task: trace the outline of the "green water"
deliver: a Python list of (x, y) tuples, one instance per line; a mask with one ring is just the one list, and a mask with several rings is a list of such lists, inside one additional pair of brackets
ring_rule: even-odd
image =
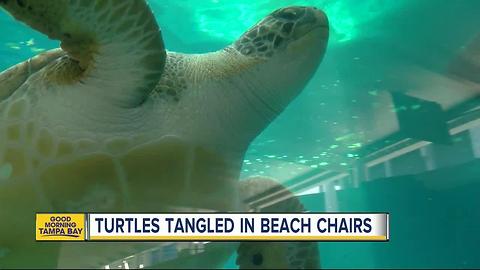
[[(161, 28), (168, 50), (192, 53), (212, 52), (231, 43), (253, 24), (277, 8), (292, 5), (311, 5), (323, 9), (328, 15), (332, 27), (328, 51), (316, 74), (300, 96), (251, 144), (244, 161), (242, 179), (259, 175), (270, 177), (292, 188), (310, 211), (381, 211), (391, 213), (391, 240), (387, 243), (319, 243), (322, 267), (331, 268), (401, 268), (405, 267), (480, 268), (478, 252), (480, 244), (480, 83), (480, 1), (470, 0), (317, 0), (149, 0)], [(0, 71), (47, 49), (58, 47), (58, 42), (52, 41), (0, 12)], [(225, 267), (234, 267), (235, 257)], [(395, 100), (393, 93), (399, 93), (400, 98)]]

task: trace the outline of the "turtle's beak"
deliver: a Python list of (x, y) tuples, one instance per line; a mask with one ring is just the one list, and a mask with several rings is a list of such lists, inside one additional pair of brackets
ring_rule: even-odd
[(305, 11), (305, 14), (297, 23), (295, 31), (293, 34), (295, 39), (299, 39), (308, 34), (312, 31), (318, 31), (321, 33), (321, 37), (327, 38), (329, 34), (329, 24), (327, 16), (324, 12), (314, 7), (304, 7)]

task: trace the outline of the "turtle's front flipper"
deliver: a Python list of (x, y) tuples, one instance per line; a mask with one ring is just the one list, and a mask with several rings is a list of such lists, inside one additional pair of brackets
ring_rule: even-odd
[(166, 55), (160, 31), (153, 15), (144, 0), (124, 0), (120, 1), (106, 0), (0, 0), (0, 5), (16, 18), (53, 39), (61, 40), (61, 48), (68, 53), (69, 58), (54, 67), (47, 77), (55, 83), (84, 86), (91, 93), (99, 98), (105, 97), (114, 103), (123, 107), (133, 107), (143, 102), (159, 80), (163, 71)]
[[(241, 269), (309, 269), (320, 268), (318, 246), (316, 242), (242, 242), (238, 250), (237, 263)], [(240, 182), (240, 190), (243, 198), (247, 201), (252, 198), (259, 198), (259, 195), (270, 194), (280, 194), (282, 199), (278, 202), (265, 207), (261, 207), (261, 212), (303, 212), (304, 208), (300, 201), (289, 191), (286, 188), (272, 180), (265, 178), (251, 178)]]
[(45, 52), (16, 65), (0, 73), (0, 102), (8, 97), (19, 87), (34, 73), (49, 64), (53, 61), (65, 55), (64, 51), (60, 49), (54, 49), (49, 51)]

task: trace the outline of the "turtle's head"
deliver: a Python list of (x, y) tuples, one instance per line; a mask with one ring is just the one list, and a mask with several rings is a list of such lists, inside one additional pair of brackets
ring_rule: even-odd
[(282, 110), (305, 86), (316, 70), (323, 57), (328, 43), (329, 29), (328, 19), (325, 13), (313, 7), (293, 6), (276, 10), (250, 29), (231, 46), (246, 59), (256, 60), (255, 77), (266, 84), (258, 86), (256, 90), (263, 100), (278, 112)]
[(301, 54), (309, 53), (312, 50), (320, 51), (322, 55), (328, 40), (328, 20), (325, 14), (314, 7), (292, 6), (276, 10), (246, 32), (233, 44), (234, 48), (244, 55), (247, 56), (265, 59), (270, 59), (277, 55), (281, 55), (290, 54), (296, 57)]

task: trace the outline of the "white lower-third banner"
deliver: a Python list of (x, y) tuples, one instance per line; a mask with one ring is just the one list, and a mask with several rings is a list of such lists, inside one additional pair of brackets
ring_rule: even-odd
[(256, 241), (389, 241), (389, 215), (385, 213), (174, 213), (138, 213), (134, 214), (114, 213), (93, 213), (87, 215), (85, 241), (247, 241), (251, 240)]

